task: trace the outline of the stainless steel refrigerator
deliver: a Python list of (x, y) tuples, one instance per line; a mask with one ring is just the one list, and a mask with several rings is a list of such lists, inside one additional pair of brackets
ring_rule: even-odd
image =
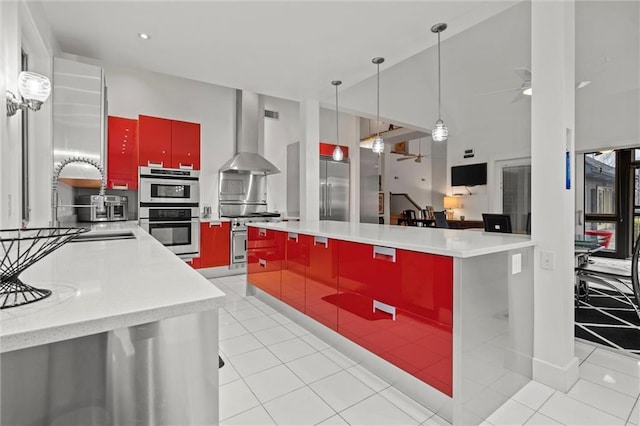
[(320, 158), (320, 220), (349, 221), (349, 163), (345, 161), (339, 162), (330, 159)]

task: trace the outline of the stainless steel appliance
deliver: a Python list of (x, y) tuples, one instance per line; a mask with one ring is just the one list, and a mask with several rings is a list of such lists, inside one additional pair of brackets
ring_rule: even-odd
[(258, 222), (278, 222), (282, 219), (280, 213), (270, 212), (260, 212), (231, 218), (231, 231), (230, 268), (236, 268), (245, 267), (247, 260), (247, 223)]
[(181, 258), (186, 260), (199, 256), (200, 238), (199, 199), (199, 171), (195, 170), (169, 169), (164, 168), (140, 167), (139, 194), (139, 225), (173, 252)]
[(199, 170), (191, 170), (160, 168), (141, 166), (139, 172), (139, 186), (140, 204), (157, 203), (186, 204), (199, 204)]
[(349, 221), (349, 165), (348, 161), (335, 161), (328, 157), (321, 157), (320, 162), (320, 220)]
[(127, 196), (109, 195), (104, 195), (104, 208), (100, 208), (99, 195), (81, 195), (77, 197), (77, 212), (78, 220), (82, 222), (124, 221), (128, 219), (128, 200)]

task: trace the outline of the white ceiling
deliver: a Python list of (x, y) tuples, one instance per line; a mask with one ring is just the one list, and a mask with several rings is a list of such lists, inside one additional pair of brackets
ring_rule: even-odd
[[(443, 40), (512, 6), (520, 1), (452, 1), (269, 1), (125, 1), (103, 0), (64, 1), (49, 0), (40, 2), (53, 32), (63, 52), (97, 59), (110, 63), (124, 65), (294, 100), (309, 98), (322, 99), (334, 92), (330, 80), (343, 79), (344, 89), (376, 73), (371, 58), (382, 55), (386, 60), (381, 69), (395, 64), (435, 44), (438, 37), (429, 30), (434, 23), (446, 22), (450, 28), (441, 35)], [(152, 39), (145, 41), (136, 35), (141, 32), (149, 33)]]

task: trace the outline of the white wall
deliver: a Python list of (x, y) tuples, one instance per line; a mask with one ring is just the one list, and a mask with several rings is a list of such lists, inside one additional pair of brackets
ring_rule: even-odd
[(278, 167), (282, 173), (267, 176), (267, 193), (268, 211), (274, 211), (285, 212), (287, 207), (287, 192), (286, 188), (287, 176), (287, 146), (300, 140), (300, 115), (298, 102), (272, 97), (264, 96), (263, 100), (265, 109), (279, 112), (279, 119), (264, 118), (264, 157)]
[(401, 161), (397, 161), (405, 156), (397, 154), (386, 154), (389, 158), (385, 172), (389, 175), (386, 181), (387, 185), (386, 191), (394, 193), (406, 193), (419, 205), (421, 209), (428, 205), (432, 205), (432, 191), (431, 191), (433, 180), (432, 175), (431, 138), (421, 138), (407, 142), (409, 145), (408, 151), (413, 154), (418, 154), (418, 144), (422, 145), (422, 154), (426, 156), (417, 164), (413, 158)]

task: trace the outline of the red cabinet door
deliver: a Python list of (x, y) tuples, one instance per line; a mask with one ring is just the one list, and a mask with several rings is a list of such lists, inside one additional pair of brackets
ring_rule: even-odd
[(288, 232), (284, 233), (285, 243), (285, 258), (282, 264), (281, 285), (281, 297), (282, 301), (304, 313), (306, 312), (305, 303), (305, 286), (306, 266), (308, 262), (308, 257), (309, 241), (311, 237), (301, 234)]
[(247, 238), (247, 281), (269, 294), (279, 299), (281, 298), (281, 266), (284, 255), (284, 234), (285, 233), (252, 226), (248, 227)]
[(338, 329), (338, 307), (337, 303), (338, 297), (338, 241), (322, 237), (303, 236), (308, 239), (308, 261), (306, 270), (305, 301), (306, 314), (317, 321), (334, 330)]
[(200, 124), (173, 120), (172, 122), (171, 137), (171, 168), (178, 168), (187, 167), (196, 170), (200, 170)]
[(110, 189), (127, 189), (132, 190), (138, 188), (138, 124), (137, 120), (112, 116), (108, 116), (107, 173), (107, 187)]
[(172, 145), (172, 120), (148, 116), (140, 115), (139, 118), (139, 166), (147, 166), (153, 164), (158, 165), (162, 164), (162, 167), (171, 167)]
[(372, 255), (372, 245), (343, 241), (339, 241), (338, 294), (335, 301), (338, 308), (338, 332), (363, 347), (375, 352), (375, 347), (370, 344), (369, 336), (378, 332), (379, 328), (379, 322), (387, 319), (388, 315), (381, 312), (373, 312), (373, 305), (375, 290), (375, 264)]
[(200, 240), (200, 262), (199, 267), (202, 268), (224, 266), (230, 264), (230, 222), (202, 222), (200, 226), (201, 227)]

